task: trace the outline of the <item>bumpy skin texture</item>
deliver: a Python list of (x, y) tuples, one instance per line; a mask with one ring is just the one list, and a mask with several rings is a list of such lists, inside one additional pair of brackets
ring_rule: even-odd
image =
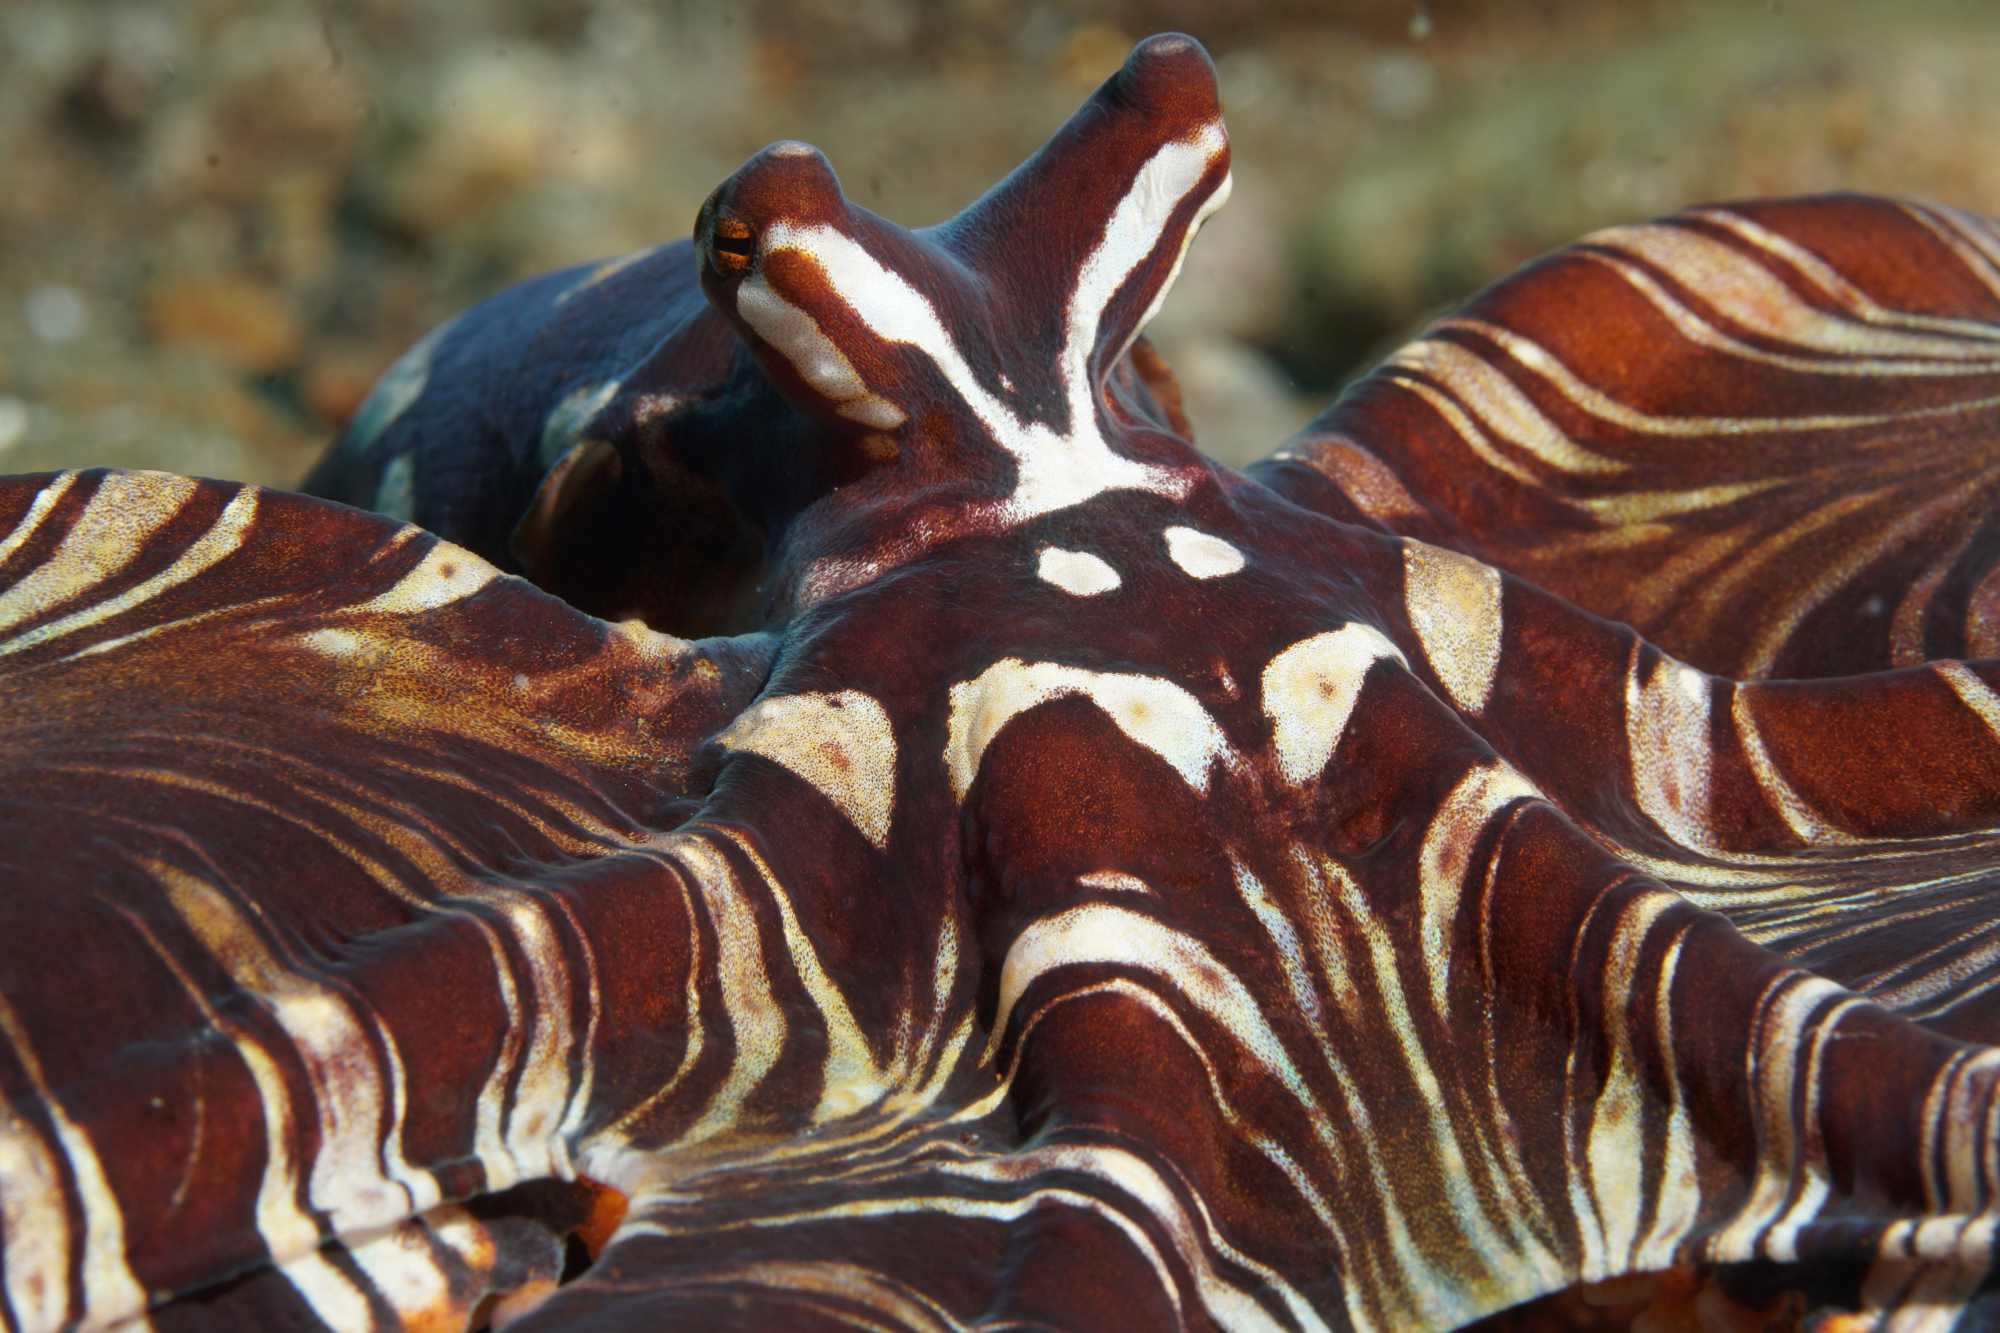
[[(1492, 290), (1387, 363), (1251, 477), (1208, 463), (1178, 429), (1169, 379), (1133, 340), (1229, 177), (1212, 69), (1188, 38), (1149, 41), (1036, 158), (950, 224), (913, 234), (851, 206), (816, 151), (780, 143), (748, 162), (704, 207), (684, 273), (642, 329), (579, 326), (589, 365), (639, 364), (604, 403), (690, 386), (715, 451), (613, 421), (593, 462), (556, 346), (528, 354), (486, 324), (416, 355), (325, 469), (498, 556), (519, 545), (560, 570), (683, 541), (681, 502), (746, 539), (707, 592), (636, 595), (665, 631), (742, 621), (756, 632), (697, 641), (593, 618), (417, 528), (318, 501), (160, 476), (67, 474), (0, 485), (0, 854), (10, 887), (0, 939), (0, 1311), (20, 1329), (143, 1316), (162, 1326), (442, 1327), (489, 1315), (516, 1328), (1448, 1328), (1581, 1287), (1545, 1316), (1625, 1315), (1986, 1319), (2000, 1182), (2000, 962), (1990, 921), (2000, 797), (2000, 662), (1927, 658), (1990, 652), (1994, 541), (1985, 513), (2000, 375), (2000, 231), (1947, 211), (1852, 198), (1721, 208), (1593, 237)], [(636, 475), (669, 516), (563, 564), (566, 526)], [(617, 289), (645, 260), (501, 298), (547, 314)], [(596, 1262), (558, 1287), (561, 1242), (581, 1228)]]

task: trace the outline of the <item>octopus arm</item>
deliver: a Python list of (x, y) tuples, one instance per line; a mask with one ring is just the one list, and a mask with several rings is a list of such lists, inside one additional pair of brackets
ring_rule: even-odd
[(2000, 530), (1991, 517), (2000, 487), (2000, 229), (1989, 219), (1937, 206), (1854, 195), (1701, 207), (1655, 222), (1600, 231), (1505, 279), (1383, 361), (1254, 473), (1305, 507), (1471, 553), (1636, 630), (1701, 669), (1739, 678), (1831, 676), (2000, 652)]
[(668, 984), (677, 956), (624, 924), (655, 899), (698, 901), (686, 858), (669, 866), (653, 846), (692, 809), (692, 757), (761, 688), (771, 651), (765, 638), (692, 642), (587, 617), (424, 531), (324, 501), (160, 474), (95, 471), (0, 480), (0, 970), (1, 1324), (18, 1330), (102, 1325), (147, 1312), (163, 1326), (292, 1321), (301, 1306), (332, 1327), (461, 1325), (488, 1306), (553, 1286), (563, 1246), (595, 1195), (578, 1177), (577, 1146), (642, 1098), (632, 1086), (597, 1076), (591, 1052), (671, 1040), (687, 989)]

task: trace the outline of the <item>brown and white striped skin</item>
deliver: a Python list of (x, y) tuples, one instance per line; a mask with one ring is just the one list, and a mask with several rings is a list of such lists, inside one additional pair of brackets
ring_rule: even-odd
[(2000, 522), (1993, 517), (2000, 490), (2000, 232), (1990, 220), (1933, 205), (1853, 195), (1699, 208), (1662, 221), (1601, 231), (1500, 283), (1393, 355), (1254, 473), (1269, 486), (1318, 512), (1463, 550), (1638, 630), (1687, 662), (1738, 678), (1829, 676), (2000, 653)]
[[(7, 1326), (445, 1328), (484, 1318), (517, 1329), (1447, 1329), (1575, 1287), (1663, 1318), (1734, 1305), (1903, 1329), (1986, 1319), (2000, 1188), (2000, 966), (1984, 902), (2000, 858), (2000, 662), (1904, 661), (1893, 633), (1850, 651), (1822, 610), (1900, 570), (1942, 569), (1919, 617), (1940, 636), (1983, 548), (1945, 518), (1986, 446), (1978, 358), (1868, 346), (1807, 422), (1797, 368), (1758, 398), (1782, 325), (1822, 363), (1838, 358), (1781, 297), (1818, 272), (1870, 326), (1972, 349), (1996, 336), (1977, 243), (1923, 249), (1943, 214), (1847, 200), (1746, 209), (1765, 237), (1736, 260), (1675, 258), (1672, 223), (1587, 252), (1644, 252), (1705, 315), (1636, 347), (1602, 292), (1558, 322), (1563, 292), (1614, 263), (1559, 255), (1388, 365), (1255, 480), (1207, 463), (1132, 378), (1127, 353), (1230, 169), (1210, 67), (1189, 39), (1147, 42), (1042, 153), (954, 222), (916, 234), (849, 206), (817, 152), (785, 143), (754, 157), (705, 207), (693, 243), (707, 297), (815, 437), (816, 492), (749, 440), (716, 492), (775, 516), (766, 631), (697, 642), (593, 619), (417, 529), (322, 502), (158, 475), (73, 473), (0, 483), (0, 1100), (0, 1310)], [(1583, 411), (1677, 419), (1686, 452), (1555, 534), (1585, 552), (1543, 567), (1521, 522), (1572, 503), (1548, 477), (1627, 446), (1576, 425)], [(1668, 589), (1636, 630), (1586, 595), (1664, 570), (1715, 531), (1775, 552), (1706, 620)], [(1765, 484), (1701, 528), (1697, 476), (1726, 452), (1685, 421), (1759, 421)], [(1834, 477), (1878, 476), (1833, 574), (1799, 568)], [(1523, 401), (1575, 434), (1522, 442)], [(554, 1286), (572, 1235), (596, 1260)], [(1792, 663), (1875, 674), (1780, 680)]]

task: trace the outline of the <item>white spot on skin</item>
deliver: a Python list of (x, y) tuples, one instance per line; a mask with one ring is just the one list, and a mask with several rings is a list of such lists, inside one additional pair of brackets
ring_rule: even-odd
[(1240, 571), (1245, 566), (1245, 558), (1240, 550), (1221, 538), (1184, 526), (1172, 526), (1164, 530), (1164, 536), (1170, 557), (1180, 569), (1191, 577), (1204, 580), (1228, 576)]
[(1038, 555), (1037, 574), (1040, 579), (1078, 597), (1094, 596), (1116, 590), (1121, 584), (1120, 576), (1114, 568), (1098, 556), (1087, 552), (1071, 551), (1052, 546), (1044, 546)]
[(348, 435), (349, 449), (365, 451), (372, 447), (388, 429), (422, 394), (427, 384), (433, 355), (443, 338), (455, 324), (455, 320), (439, 326), (417, 342), (382, 375), (357, 413)]
[(1216, 722), (1193, 695), (1178, 685), (1157, 677), (1089, 670), (1055, 663), (1031, 663), (1009, 657), (993, 664), (976, 679), (952, 686), (948, 736), (943, 756), (956, 798), (963, 801), (974, 780), (987, 747), (1004, 726), (1022, 712), (1064, 695), (1082, 695), (1094, 702), (1127, 737), (1164, 758), (1196, 792), (1206, 793), (1210, 767), (1229, 753), (1228, 744)]
[(878, 851), (887, 846), (895, 797), (896, 746), (890, 722), (880, 703), (857, 690), (769, 697), (756, 703), (717, 737), (719, 743), (732, 750), (757, 754), (791, 771), (825, 795)]
[(608, 380), (598, 384), (581, 386), (568, 394), (552, 409), (545, 420), (538, 447), (538, 458), (544, 468), (553, 468), (577, 442), (584, 430), (618, 392), (620, 381)]
[(1416, 541), (1404, 542), (1405, 608), (1426, 657), (1455, 705), (1467, 713), (1478, 713), (1485, 707), (1499, 663), (1503, 627), (1501, 574), (1496, 568), (1461, 554)]
[(1273, 744), (1280, 771), (1288, 781), (1298, 786), (1316, 778), (1330, 759), (1349, 720), (1369, 671), (1377, 661), (1390, 660), (1407, 669), (1407, 662), (1400, 650), (1377, 629), (1355, 621), (1337, 630), (1311, 636), (1278, 653), (1267, 666), (1262, 677), (1263, 708), (1273, 727)]
[[(773, 225), (761, 241), (765, 255), (788, 249), (818, 264), (830, 285), (878, 337), (922, 350), (1018, 469), (1014, 494), (1001, 506), (1001, 521), (1011, 525), (1078, 504), (1111, 489), (1132, 489), (1179, 499), (1190, 482), (1174, 469), (1138, 462), (1113, 453), (1101, 432), (1089, 363), (1105, 308), (1135, 269), (1157, 248), (1176, 211), (1227, 146), (1220, 122), (1212, 122), (1186, 139), (1164, 145), (1142, 166), (1112, 214), (1096, 249), (1083, 261), (1066, 312), (1060, 375), (1068, 410), (1068, 433), (1060, 433), (1045, 423), (1025, 421), (985, 390), (928, 299), (848, 236), (832, 226)], [(808, 316), (770, 291), (759, 274), (738, 288), (738, 313), (820, 391), (841, 402), (868, 391), (852, 367)], [(1219, 188), (1206, 202), (1202, 216), (1219, 206), (1227, 190)]]
[(414, 518), (414, 482), (415, 464), (413, 455), (407, 452), (394, 457), (383, 469), (376, 493), (370, 506), (376, 512), (401, 522), (411, 522)]

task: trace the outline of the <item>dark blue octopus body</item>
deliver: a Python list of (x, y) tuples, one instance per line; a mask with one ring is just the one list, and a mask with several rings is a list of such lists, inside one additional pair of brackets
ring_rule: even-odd
[(2000, 228), (1949, 209), (1851, 197), (1717, 207), (1595, 235), (1495, 287), (1394, 355), (1263, 465), (1237, 474), (1194, 449), (1170, 374), (1139, 336), (1231, 178), (1212, 67), (1190, 38), (1147, 41), (1036, 157), (950, 223), (914, 233), (850, 205), (816, 149), (776, 143), (716, 190), (687, 243), (533, 282), (445, 326), (392, 370), (302, 496), (152, 474), (74, 472), (0, 483), (0, 1319), (7, 1327), (1404, 1329), (1511, 1320), (1896, 1328), (1990, 1322), (2000, 1159), (2000, 947), (1992, 907), (2000, 810), (1994, 407), (2000, 400)]

